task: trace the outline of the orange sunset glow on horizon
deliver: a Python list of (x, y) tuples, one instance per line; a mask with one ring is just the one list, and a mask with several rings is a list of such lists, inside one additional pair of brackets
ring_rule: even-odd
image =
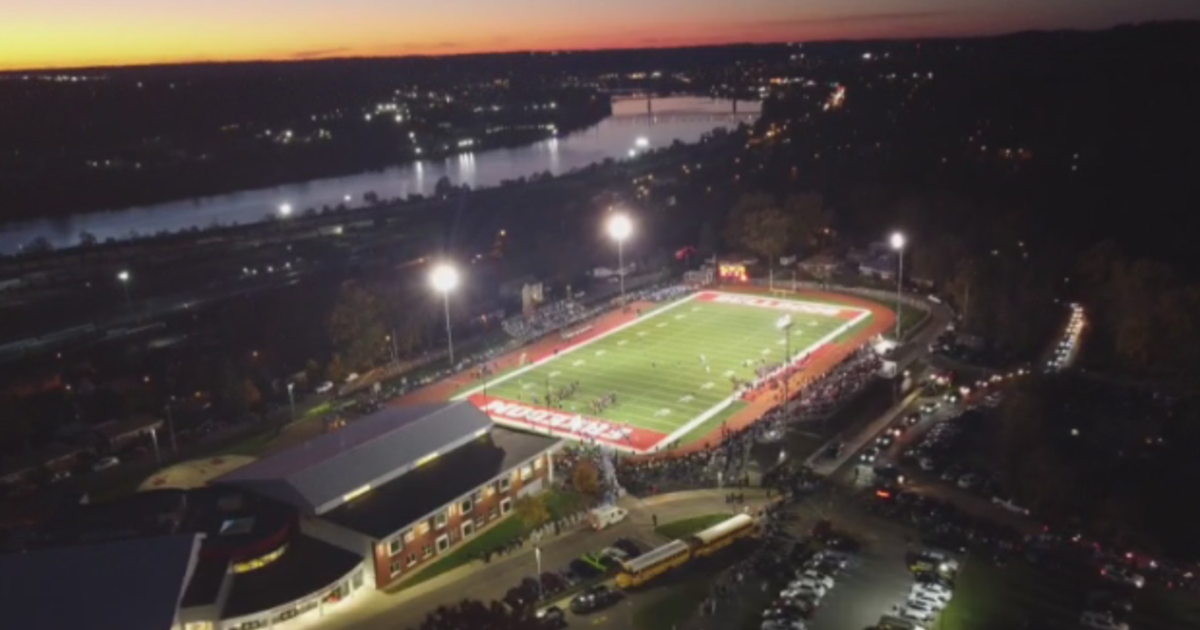
[(431, 55), (518, 51), (656, 47), (819, 40), (981, 35), (1028, 29), (1103, 28), (1124, 22), (1200, 17), (1200, 3), (1184, 0), (1011, 0), (1003, 3), (984, 0), (612, 0), (448, 0), (425, 4), (376, 0), (212, 0), (200, 3), (171, 0), (49, 0), (31, 3), (23, 0), (0, 0), (0, 70), (7, 70), (197, 62)]

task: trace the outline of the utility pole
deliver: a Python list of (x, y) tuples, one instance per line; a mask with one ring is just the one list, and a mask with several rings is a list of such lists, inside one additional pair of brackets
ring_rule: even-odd
[(172, 454), (177, 457), (178, 454), (176, 436), (173, 424), (171, 402), (173, 401), (173, 397), (165, 404), (165, 411), (170, 442), (171, 442)]

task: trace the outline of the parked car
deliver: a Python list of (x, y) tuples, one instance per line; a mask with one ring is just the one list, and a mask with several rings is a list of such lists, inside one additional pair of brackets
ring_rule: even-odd
[(102, 471), (116, 466), (120, 464), (119, 458), (115, 456), (106, 456), (96, 461), (92, 466), (92, 471)]
[(1082, 613), (1080, 621), (1080, 626), (1094, 630), (1129, 630), (1128, 624), (1122, 621), (1115, 619), (1111, 614), (1091, 611)]
[(996, 495), (992, 497), (992, 503), (1001, 507), (1008, 511), (1028, 516), (1030, 514), (1030, 510), (1016, 504), (1011, 498)]
[(577, 614), (585, 614), (605, 608), (614, 604), (622, 598), (622, 594), (604, 585), (600, 585), (587, 588), (570, 600), (570, 610)]
[(557, 606), (551, 606), (537, 612), (536, 617), (539, 623), (539, 627), (545, 630), (557, 630), (567, 627), (567, 623), (564, 611)]
[(643, 553), (639, 545), (635, 542), (627, 538), (618, 538), (613, 542), (613, 546), (625, 552), (630, 559), (638, 557)]
[(796, 582), (810, 582), (822, 585), (824, 588), (829, 589), (833, 588), (835, 582), (833, 578), (811, 569), (799, 571)]
[(548, 571), (543, 573), (539, 576), (543, 597), (551, 597), (566, 590), (570, 585), (567, 579), (560, 574)]
[(1112, 565), (1106, 565), (1101, 570), (1101, 574), (1104, 578), (1117, 583), (1129, 585), (1139, 589), (1145, 587), (1145, 577), (1123, 567)]

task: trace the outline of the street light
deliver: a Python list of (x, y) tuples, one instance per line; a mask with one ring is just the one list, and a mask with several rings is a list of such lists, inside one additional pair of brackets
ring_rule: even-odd
[(132, 307), (128, 285), (131, 278), (130, 273), (126, 270), (122, 270), (117, 274), (117, 278), (121, 284), (127, 304), (128, 309)]
[(618, 247), (618, 270), (620, 285), (620, 294), (623, 301), (625, 292), (624, 278), (625, 272), (623, 262), (623, 243), (630, 235), (632, 231), (632, 223), (628, 216), (624, 214), (619, 213), (614, 215), (608, 220), (607, 229), (610, 236), (617, 241)]
[(440, 263), (434, 267), (430, 275), (430, 280), (433, 288), (442, 294), (444, 301), (448, 347), (448, 354), (451, 368), (454, 364), (454, 356), (448, 297), (450, 292), (454, 290), (459, 284), (459, 274), (456, 268), (447, 263)]
[(896, 340), (899, 344), (901, 340), (901, 299), (902, 293), (903, 261), (905, 242), (905, 238), (903, 234), (899, 232), (894, 232), (890, 238), (890, 243), (892, 248), (897, 251), (898, 264), (897, 285), (896, 310)]
[(791, 360), (790, 345), (791, 332), (793, 321), (790, 314), (784, 314), (776, 323), (776, 327), (781, 330), (785, 331), (785, 341), (784, 382), (784, 391), (783, 408), (786, 417), (789, 401), (789, 386), (790, 376), (788, 372)]
[(293, 423), (296, 421), (296, 417), (294, 397), (294, 382), (288, 382), (287, 387), (291, 419)]

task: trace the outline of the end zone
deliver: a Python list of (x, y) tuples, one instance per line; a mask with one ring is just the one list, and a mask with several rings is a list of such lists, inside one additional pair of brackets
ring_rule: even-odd
[[(517, 428), (584, 442), (590, 442), (632, 453), (648, 453), (673, 443), (737, 400), (737, 395), (731, 395), (682, 425), (668, 435), (628, 423), (622, 423), (485, 395), (486, 389), (481, 385), (454, 396), (454, 400), (466, 399), (483, 411), (495, 422)], [(781, 366), (777, 372), (803, 361), (834, 340), (872, 315), (871, 311), (860, 307), (753, 296), (709, 290), (694, 293), (643, 316), (601, 333), (588, 335), (525, 366), (496, 378), (491, 384), (501, 383), (578, 350), (604, 338), (672, 310), (693, 300), (723, 303), (824, 316), (844, 320), (838, 328), (803, 350), (786, 366)]]

